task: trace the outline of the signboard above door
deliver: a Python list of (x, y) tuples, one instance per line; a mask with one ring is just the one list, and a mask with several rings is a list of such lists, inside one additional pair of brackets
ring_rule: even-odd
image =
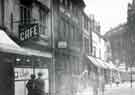
[(28, 40), (33, 38), (37, 38), (39, 34), (39, 28), (38, 24), (30, 24), (28, 25), (19, 25), (19, 37), (20, 41), (23, 41)]

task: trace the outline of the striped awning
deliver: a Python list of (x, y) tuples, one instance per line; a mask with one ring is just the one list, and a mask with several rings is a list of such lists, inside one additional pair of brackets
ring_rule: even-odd
[(102, 63), (104, 62), (102, 62), (98, 59), (92, 56), (88, 56), (88, 59), (96, 66), (100, 68), (105, 68), (103, 69), (108, 68)]
[(4, 30), (0, 29), (0, 52), (10, 53), (23, 55), (34, 56), (38, 56), (50, 58), (52, 57), (51, 53), (43, 52), (39, 51), (41, 50), (36, 50), (32, 49), (24, 48), (20, 46), (15, 42), (6, 34)]
[(110, 63), (108, 63), (98, 58), (91, 56), (87, 56), (90, 61), (96, 66), (100, 68), (114, 70), (118, 70), (116, 66), (114, 64)]

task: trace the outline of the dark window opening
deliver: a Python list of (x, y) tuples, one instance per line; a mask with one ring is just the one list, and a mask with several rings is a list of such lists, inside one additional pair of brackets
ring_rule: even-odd
[(21, 24), (30, 24), (31, 20), (32, 4), (32, 0), (21, 0), (20, 3), (20, 16)]
[(44, 9), (40, 8), (40, 34), (46, 35), (47, 37), (48, 33), (48, 26), (47, 28), (48, 20), (48, 15), (46, 11)]
[(31, 6), (34, 0), (20, 0), (20, 3), (26, 6)]

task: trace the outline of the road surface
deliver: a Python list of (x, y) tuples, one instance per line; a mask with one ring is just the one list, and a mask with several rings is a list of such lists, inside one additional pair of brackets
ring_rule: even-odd
[(132, 88), (130, 87), (130, 83), (126, 83), (124, 84), (120, 84), (120, 86), (117, 86), (115, 85), (111, 87), (106, 88), (104, 94), (105, 95), (135, 95), (135, 86), (134, 84)]

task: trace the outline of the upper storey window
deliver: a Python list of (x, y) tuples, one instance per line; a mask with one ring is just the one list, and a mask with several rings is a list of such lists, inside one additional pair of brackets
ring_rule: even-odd
[(60, 0), (60, 4), (66, 8), (71, 9), (72, 7), (71, 1), (69, 0)]
[(4, 21), (3, 22), (3, 17), (4, 5), (4, 0), (0, 0), (0, 26), (2, 26), (2, 25)]
[(21, 24), (30, 24), (31, 20), (32, 8), (32, 1), (30, 0), (20, 0), (20, 16)]

